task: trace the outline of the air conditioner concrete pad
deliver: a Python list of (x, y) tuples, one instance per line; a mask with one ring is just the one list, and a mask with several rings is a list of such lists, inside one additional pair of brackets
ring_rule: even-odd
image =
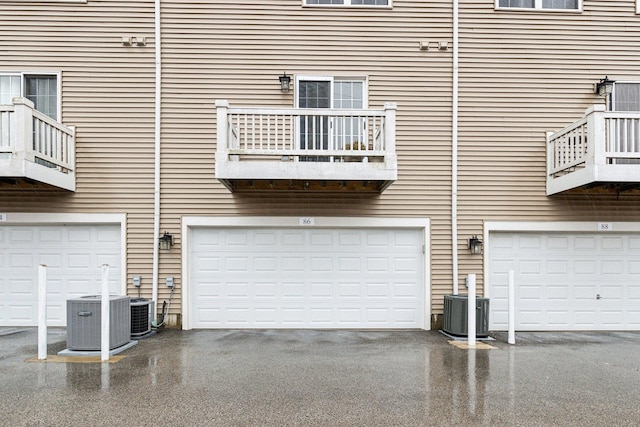
[(470, 350), (474, 349), (481, 350), (487, 350), (498, 349), (498, 347), (493, 346), (486, 343), (481, 342), (477, 342), (476, 341), (475, 346), (470, 346), (467, 342), (459, 341), (449, 341), (449, 344), (453, 345), (455, 347), (462, 349), (466, 349)]
[[(35, 363), (33, 362), (56, 363), (102, 363), (101, 356), (67, 356), (51, 355), (47, 355), (47, 358), (42, 360), (35, 357), (25, 360), (28, 362)], [(123, 355), (117, 355), (115, 356), (110, 356), (108, 361), (105, 362), (112, 364), (118, 362), (127, 357)]]
[[(88, 351), (76, 350), (64, 349), (57, 353), (57, 355), (62, 356), (85, 356), (83, 357), (92, 356), (101, 356), (101, 351)], [(109, 351), (109, 355), (112, 356), (120, 353), (138, 344), (138, 340), (132, 340), (127, 343), (119, 347), (113, 349)]]
[[(453, 335), (448, 333), (443, 330), (439, 330), (439, 332), (454, 341), (468, 341), (468, 338), (465, 336), (459, 336)], [(495, 341), (495, 339), (490, 336), (485, 336), (487, 337), (476, 337), (476, 341)]]

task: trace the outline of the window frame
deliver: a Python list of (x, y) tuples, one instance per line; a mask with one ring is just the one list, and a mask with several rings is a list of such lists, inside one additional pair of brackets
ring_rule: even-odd
[[(636, 110), (619, 110), (615, 108), (616, 104), (616, 84), (631, 84), (640, 86), (640, 80), (618, 80), (613, 83), (613, 89), (611, 93), (608, 98), (608, 106), (607, 111), (616, 112), (629, 112), (631, 111), (636, 112)], [(640, 111), (640, 98), (639, 96), (638, 105), (638, 111)]]
[(578, 0), (578, 7), (575, 9), (562, 9), (542, 8), (542, 0), (534, 0), (534, 7), (504, 7), (499, 5), (500, 0), (495, 0), (494, 5), (495, 10), (506, 11), (529, 12), (553, 12), (576, 13), (583, 13), (583, 0)]
[[(294, 98), (294, 108), (300, 108), (299, 97), (299, 86), (301, 81), (317, 81), (329, 83), (329, 107), (326, 107), (327, 110), (336, 110), (335, 101), (335, 82), (357, 82), (362, 83), (362, 107), (356, 110), (365, 110), (369, 108), (368, 104), (369, 100), (368, 93), (369, 88), (367, 76), (359, 75), (295, 75)], [(327, 147), (335, 147), (338, 143), (343, 150), (345, 145), (340, 145), (336, 137), (333, 120), (330, 120), (327, 136)], [(301, 134), (297, 131), (297, 144), (301, 147)], [(341, 135), (344, 138), (346, 134)]]
[(63, 4), (67, 3), (72, 4), (87, 4), (89, 0), (0, 0), (0, 3), (9, 3), (7, 2), (16, 3), (50, 3)]
[(302, 0), (302, 7), (319, 8), (317, 7), (324, 8), (363, 8), (386, 9), (391, 9), (393, 6), (393, 0), (387, 0), (387, 5), (357, 5), (351, 4), (351, 0), (341, 0), (344, 2), (341, 4), (312, 4), (308, 3), (308, 0)]
[(56, 79), (56, 117), (52, 118), (60, 123), (61, 117), (61, 109), (62, 105), (61, 100), (61, 71), (43, 71), (39, 70), (21, 71), (0, 70), (0, 76), (20, 76), (20, 97), (26, 98), (26, 79), (30, 76), (54, 76)]
[(300, 108), (298, 94), (300, 81), (326, 81), (330, 82), (330, 109), (335, 109), (334, 102), (334, 82), (363, 82), (363, 109), (368, 109), (368, 96), (369, 84), (367, 76), (359, 75), (295, 75), (294, 98), (294, 108)]

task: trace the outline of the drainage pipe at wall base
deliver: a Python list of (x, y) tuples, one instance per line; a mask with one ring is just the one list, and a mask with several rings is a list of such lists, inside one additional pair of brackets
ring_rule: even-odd
[(453, 53), (452, 66), (453, 70), (452, 81), (452, 184), (451, 207), (451, 221), (452, 257), (453, 295), (459, 295), (459, 287), (458, 282), (459, 278), (458, 269), (458, 225), (457, 221), (458, 183), (458, 97), (459, 88), (458, 86), (459, 72), (459, 59), (458, 55), (459, 45), (459, 39), (458, 35), (459, 29), (459, 5), (458, 0), (453, 0)]
[(160, 0), (155, 0), (154, 10), (155, 24), (154, 30), (155, 64), (155, 95), (154, 118), (154, 185), (153, 242), (152, 288), (152, 299), (154, 307), (158, 307), (157, 301), (158, 297), (159, 263), (159, 245), (160, 223), (160, 188), (161, 138), (161, 53)]

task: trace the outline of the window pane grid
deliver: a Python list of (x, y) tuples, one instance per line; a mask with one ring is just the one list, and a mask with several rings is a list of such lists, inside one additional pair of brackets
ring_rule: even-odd
[(35, 109), (54, 119), (57, 119), (57, 80), (55, 76), (25, 76), (26, 85), (25, 96), (34, 103)]
[(498, 0), (497, 6), (501, 8), (511, 8), (534, 9), (567, 10), (580, 10), (580, 0)]
[(356, 6), (389, 6), (391, 0), (306, 0), (303, 2), (307, 5), (333, 5)]
[(640, 111), (640, 84), (636, 83), (615, 83), (613, 95), (613, 111), (633, 111), (635, 112)]
[(0, 75), (0, 104), (11, 104), (13, 98), (21, 96), (20, 84), (21, 76), (3, 75), (5, 76)]

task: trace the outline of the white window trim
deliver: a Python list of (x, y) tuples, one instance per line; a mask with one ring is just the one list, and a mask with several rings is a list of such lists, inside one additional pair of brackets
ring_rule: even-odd
[[(431, 308), (431, 273), (430, 218), (382, 218), (360, 217), (316, 217), (312, 218), (304, 217), (183, 217), (181, 230), (182, 248), (182, 330), (191, 330), (191, 317), (189, 311), (189, 302), (190, 272), (189, 258), (191, 235), (192, 229), (202, 227), (233, 228), (348, 228), (374, 228), (421, 229), (423, 237), (423, 259), (424, 315), (424, 330), (430, 330)], [(302, 225), (304, 221), (313, 220), (307, 225)]]
[(636, 80), (616, 80), (613, 84), (613, 89), (611, 94), (610, 95), (609, 106), (608, 111), (618, 111), (614, 109), (615, 103), (615, 98), (616, 84), (636, 84), (640, 85), (640, 81)]
[(393, 0), (388, 0), (388, 5), (352, 5), (350, 0), (343, 0), (345, 4), (308, 4), (306, 0), (302, 0), (302, 7), (316, 7), (339, 8), (368, 8), (387, 9), (391, 9), (392, 7)]
[(65, 3), (84, 4), (88, 3), (88, 0), (0, 0), (0, 3), (10, 2), (15, 3)]
[(640, 14), (640, 0), (636, 0), (636, 14)]
[(351, 76), (347, 75), (324, 76), (314, 75), (298, 75), (295, 77), (294, 96), (294, 108), (299, 108), (299, 100), (297, 94), (300, 81), (327, 81), (331, 82), (330, 89), (330, 98), (331, 106), (328, 108), (334, 108), (334, 82), (339, 81), (361, 81), (364, 83), (363, 92), (363, 109), (368, 109), (368, 76), (356, 75)]
[[(583, 10), (583, 0), (578, 0), (578, 9), (556, 9), (542, 8), (542, 0), (535, 0), (535, 6), (532, 8), (505, 7), (499, 6), (499, 0), (495, 0), (494, 6), (496, 10), (507, 11), (514, 11), (545, 12), (554, 12), (577, 13), (581, 13)], [(636, 1), (640, 2), (640, 0)]]
[(62, 106), (61, 99), (61, 72), (59, 71), (27, 70), (29, 71), (17, 71), (1, 70), (0, 68), (0, 75), (4, 75), (21, 76), (21, 92), (20, 96), (26, 98), (24, 85), (25, 81), (25, 76), (37, 75), (46, 76), (55, 76), (56, 78), (57, 116), (55, 120), (61, 122), (61, 111)]

